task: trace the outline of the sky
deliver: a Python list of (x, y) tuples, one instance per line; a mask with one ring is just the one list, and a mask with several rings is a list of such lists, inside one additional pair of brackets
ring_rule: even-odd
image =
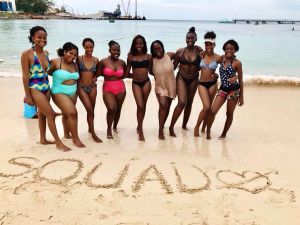
[[(183, 20), (212, 20), (235, 19), (249, 19), (253, 18), (260, 19), (296, 19), (300, 20), (300, 0), (137, 0), (138, 4), (138, 13), (140, 16), (144, 16), (148, 19), (160, 19)], [(68, 9), (73, 9), (74, 13), (84, 14), (95, 13), (103, 10), (106, 11), (114, 11), (118, 3), (122, 6), (121, 0), (54, 0), (57, 6), (66, 5)], [(131, 0), (130, 9), (131, 15), (134, 15), (134, 5), (135, 0)], [(127, 7), (128, 0), (123, 0), (126, 7)], [(122, 7), (122, 15), (125, 14)]]

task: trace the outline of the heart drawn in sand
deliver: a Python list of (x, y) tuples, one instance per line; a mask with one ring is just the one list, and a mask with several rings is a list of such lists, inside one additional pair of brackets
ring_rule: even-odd
[(228, 170), (221, 170), (217, 172), (216, 177), (220, 182), (224, 184), (224, 186), (220, 188), (236, 189), (243, 190), (249, 192), (253, 194), (256, 194), (267, 189), (272, 184), (269, 177), (266, 175), (269, 173), (263, 174), (258, 172), (252, 171), (244, 171), (240, 173), (234, 171)]

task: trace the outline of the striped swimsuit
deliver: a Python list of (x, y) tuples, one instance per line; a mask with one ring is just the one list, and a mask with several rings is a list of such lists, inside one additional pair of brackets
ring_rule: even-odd
[(44, 69), (40, 63), (37, 56), (36, 51), (34, 51), (34, 62), (29, 71), (30, 72), (29, 81), (29, 88), (33, 88), (41, 92), (46, 95), (49, 89), (49, 82), (47, 72), (50, 68), (51, 67), (50, 62), (50, 61), (47, 54), (45, 52), (46, 57), (48, 61), (48, 66), (46, 71), (44, 71)]

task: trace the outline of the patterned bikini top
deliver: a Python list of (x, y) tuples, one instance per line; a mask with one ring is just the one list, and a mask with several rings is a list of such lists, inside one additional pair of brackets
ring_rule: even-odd
[(32, 66), (31, 66), (29, 71), (30, 73), (29, 79), (36, 79), (47, 78), (47, 73), (51, 66), (50, 61), (46, 52), (44, 50), (44, 53), (46, 57), (48, 62), (48, 66), (46, 70), (46, 72), (40, 63), (37, 56), (36, 51), (33, 51), (34, 55), (34, 62)]
[(83, 56), (81, 58), (81, 63), (80, 61), (78, 66), (79, 68), (80, 73), (81, 72), (90, 72), (95, 73), (96, 71), (96, 65), (95, 60), (93, 60), (93, 64), (91, 68), (87, 68), (84, 63)]
[(205, 59), (201, 60), (200, 64), (200, 68), (203, 69), (207, 69), (216, 70), (218, 66), (218, 62), (217, 64), (216, 59), (213, 59), (210, 63), (206, 64), (204, 61), (204, 60)]

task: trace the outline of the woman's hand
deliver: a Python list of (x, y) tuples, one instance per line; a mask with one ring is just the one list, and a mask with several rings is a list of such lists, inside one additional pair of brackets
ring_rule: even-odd
[(33, 106), (34, 104), (34, 102), (31, 96), (26, 96), (26, 98), (25, 102), (29, 105)]
[(234, 76), (230, 78), (228, 78), (228, 82), (233, 83), (234, 83), (238, 80), (238, 76)]
[(239, 98), (238, 101), (238, 105), (240, 106), (244, 105), (244, 99), (243, 98)]

